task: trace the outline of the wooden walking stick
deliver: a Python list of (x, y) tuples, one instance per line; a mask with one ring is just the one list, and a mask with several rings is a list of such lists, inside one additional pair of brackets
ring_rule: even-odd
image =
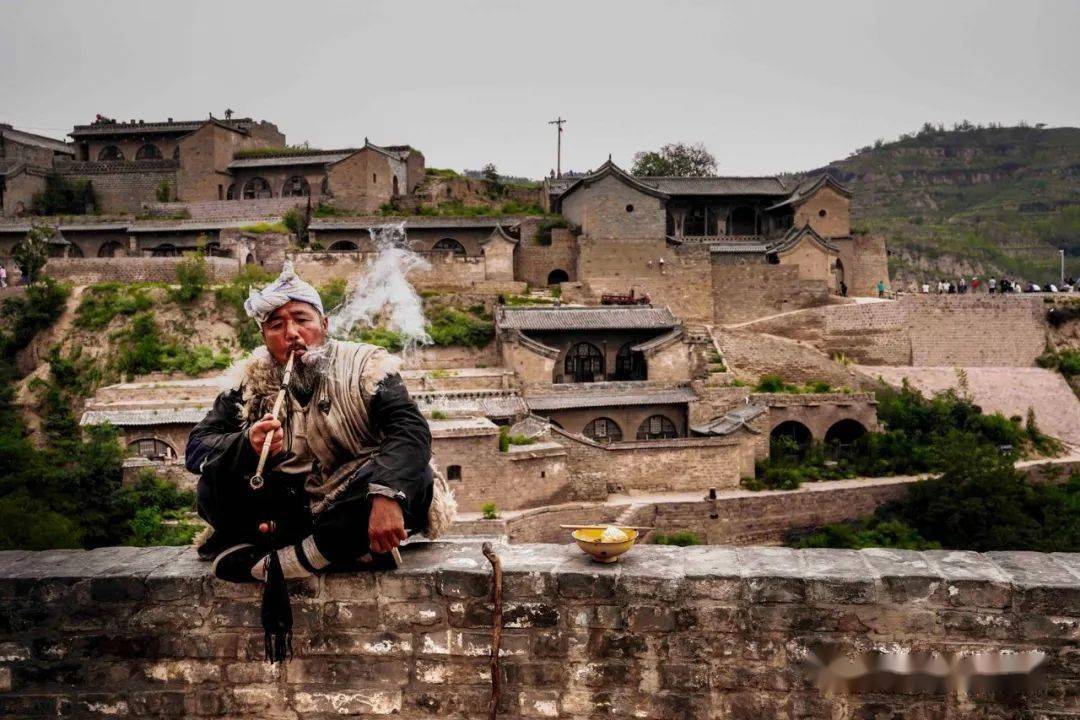
[(490, 543), (486, 542), (482, 544), (482, 552), (492, 565), (493, 571), (493, 620), (492, 641), (490, 665), (492, 688), (489, 706), (489, 720), (495, 720), (498, 706), (501, 696), (501, 680), (499, 664), (499, 656), (502, 626), (502, 569), (500, 559), (494, 552)]
[[(273, 438), (273, 431), (265, 436), (264, 442), (256, 472), (249, 480), (249, 485), (252, 490), (259, 490), (266, 484), (263, 475), (265, 465), (268, 459)], [(272, 409), (272, 418), (277, 419), (285, 399), (290, 381), (295, 357), (295, 353), (290, 353), (283, 375), (281, 386)]]

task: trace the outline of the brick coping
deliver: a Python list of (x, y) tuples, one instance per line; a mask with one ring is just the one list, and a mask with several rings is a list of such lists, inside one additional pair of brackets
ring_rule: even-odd
[[(621, 578), (691, 585), (700, 580), (727, 579), (736, 583), (729, 591), (752, 603), (763, 579), (780, 578), (859, 585), (866, 602), (875, 602), (879, 591), (893, 579), (917, 578), (937, 581), (988, 584), (1016, 590), (1054, 589), (1080, 592), (1080, 553), (1048, 553), (1008, 551), (982, 553), (946, 550), (914, 551), (877, 548), (861, 550), (795, 549), (774, 547), (697, 546), (685, 548), (649, 545), (638, 546), (614, 565), (592, 563), (575, 545), (494, 543), (506, 576), (530, 579), (548, 575), (560, 588), (564, 581), (578, 588), (574, 578), (617, 582)], [(193, 547), (109, 547), (90, 550), (0, 551), (0, 596), (12, 599), (39, 582), (73, 584), (89, 580), (90, 598), (96, 601), (176, 599), (184, 588), (229, 597), (257, 596), (258, 585), (240, 586), (218, 582), (209, 576), (209, 563), (199, 561)], [(445, 541), (414, 541), (403, 547), (404, 565), (393, 573), (374, 573), (389, 578), (407, 578), (430, 585), (441, 595), (459, 596), (458, 583), (475, 585), (491, 572), (477, 542)], [(356, 583), (357, 574), (339, 574), (305, 580), (305, 597), (333, 591), (335, 586)], [(941, 586), (942, 600), (947, 603), (952, 590)]]

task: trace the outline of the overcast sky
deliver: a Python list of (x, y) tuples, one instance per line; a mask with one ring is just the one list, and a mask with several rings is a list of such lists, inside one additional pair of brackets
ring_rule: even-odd
[(609, 156), (627, 166), (635, 152), (675, 141), (702, 142), (718, 157), (721, 174), (762, 174), (816, 168), (880, 137), (891, 139), (930, 120), (1076, 125), (1080, 109), (1080, 2), (919, 2), (696, 2), (551, 0), (522, 2), (456, 0), (367, 2), (187, 0), (183, 2), (0, 0), (0, 122), (58, 137), (100, 113), (119, 119), (196, 119), (231, 108), (239, 115), (274, 121), (291, 142), (329, 148), (360, 145), (365, 135), (378, 144), (410, 144), (424, 151), (429, 167), (474, 168), (493, 161), (503, 173), (540, 177), (555, 165), (555, 131), (546, 121), (564, 116), (563, 169), (593, 169)]

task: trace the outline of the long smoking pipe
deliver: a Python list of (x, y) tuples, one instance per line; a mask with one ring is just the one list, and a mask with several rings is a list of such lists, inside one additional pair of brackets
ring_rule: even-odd
[[(249, 479), (249, 485), (252, 490), (259, 490), (266, 484), (263, 475), (264, 469), (270, 453), (274, 432), (266, 433), (256, 473)], [(290, 353), (283, 375), (281, 386), (274, 403), (272, 410), (272, 417), (277, 420), (289, 387), (295, 356), (295, 351)]]

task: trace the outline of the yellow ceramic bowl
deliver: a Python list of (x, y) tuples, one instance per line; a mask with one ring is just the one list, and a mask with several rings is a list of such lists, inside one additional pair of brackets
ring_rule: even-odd
[(603, 529), (579, 529), (572, 532), (573, 537), (581, 549), (592, 557), (596, 562), (609, 563), (617, 561), (618, 557), (629, 550), (634, 544), (638, 536), (638, 531), (623, 526), (621, 529), (630, 537), (625, 541), (619, 542), (602, 542), (600, 539), (604, 531)]

